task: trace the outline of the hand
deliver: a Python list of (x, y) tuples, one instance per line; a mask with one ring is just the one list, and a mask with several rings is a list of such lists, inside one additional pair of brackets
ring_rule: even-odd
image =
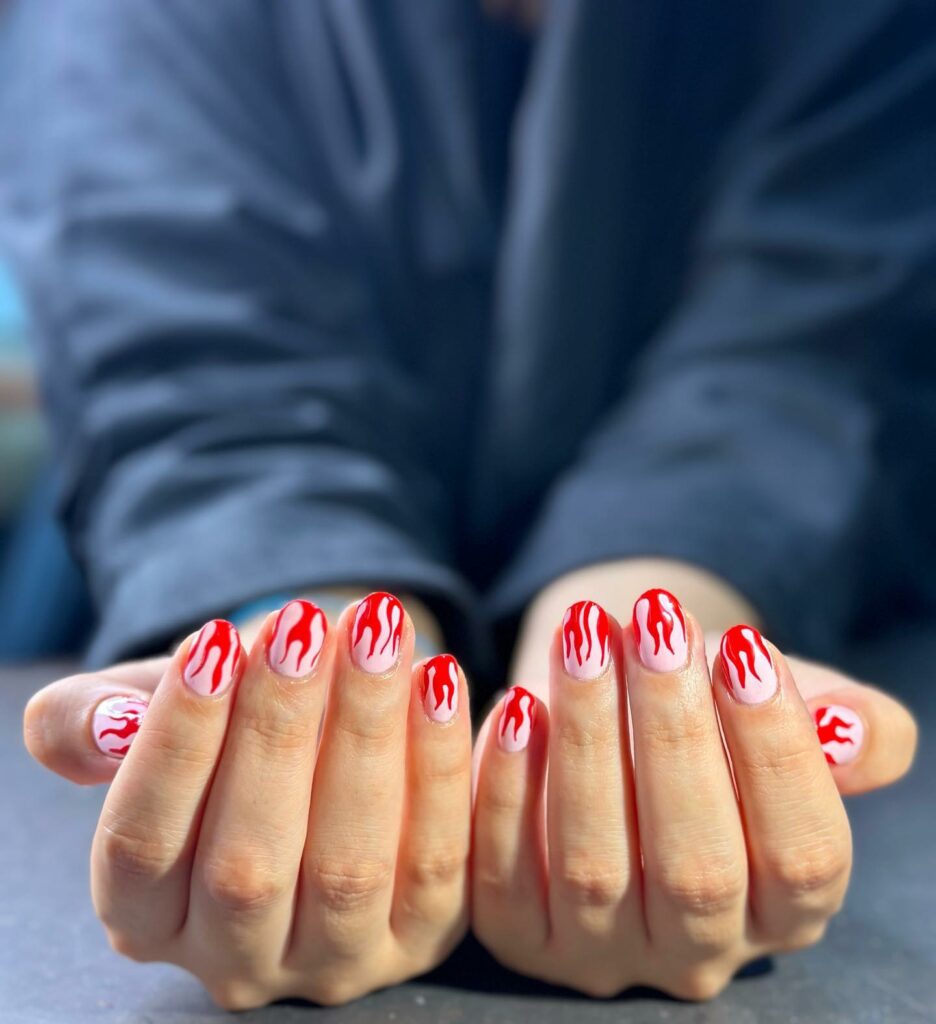
[[(659, 559), (639, 559), (590, 566), (560, 578), (542, 592), (526, 614), (516, 649), (511, 676), (549, 705), (548, 651), (556, 625), (567, 607), (585, 595), (628, 621), (635, 598), (644, 591), (659, 585), (678, 595), (684, 606), (691, 608), (704, 631), (710, 667), (714, 664), (722, 632), (738, 621), (760, 627), (758, 613), (727, 584), (706, 572), (688, 564)], [(842, 794), (849, 795), (870, 791), (892, 783), (905, 775), (913, 759), (917, 738), (916, 724), (907, 709), (891, 696), (838, 670), (788, 656), (794, 682), (817, 720), (830, 759), (833, 778)], [(836, 714), (823, 711), (829, 708), (838, 709), (840, 719), (858, 723), (845, 742), (833, 739), (842, 727), (832, 725)]]
[(113, 777), (91, 849), (94, 904), (115, 949), (135, 959), (173, 961), (199, 977), (219, 1004), (230, 1009), (253, 1007), (290, 995), (332, 1005), (423, 972), (440, 962), (466, 931), (470, 805), (470, 719), (465, 679), (448, 655), (412, 667), (413, 625), (395, 598), (377, 594), (345, 610), (333, 629), (313, 604), (295, 601), (265, 621), (247, 655), (233, 626), (217, 620), (183, 642), (174, 656), (55, 682), (34, 697), (26, 711), (26, 742), (37, 759), (77, 782), (101, 782)]
[[(743, 964), (764, 954), (802, 948), (818, 941), (843, 900), (852, 863), (848, 821), (813, 721), (784, 656), (750, 627), (729, 630), (711, 675), (701, 626), (657, 591), (635, 605), (636, 625), (620, 626), (591, 601), (575, 604), (549, 644), (549, 704), (517, 686), (492, 710), (480, 741), (473, 838), (473, 925), (478, 938), (501, 962), (525, 974), (605, 997), (641, 983), (682, 998), (705, 999), (717, 994)], [(857, 692), (841, 681), (847, 698)]]

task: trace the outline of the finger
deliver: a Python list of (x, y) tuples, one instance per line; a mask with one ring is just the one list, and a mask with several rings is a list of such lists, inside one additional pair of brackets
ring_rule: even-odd
[(301, 960), (370, 949), (387, 939), (404, 797), (406, 728), (410, 691), (413, 627), (397, 598), (385, 593), (374, 593), (343, 613), (336, 632), (335, 672), (328, 699), (314, 779), (306, 847), (303, 855), (300, 916), (303, 940), (297, 944), (296, 956)]
[(293, 600), (264, 622), (252, 647), (237, 693), (223, 749), (202, 820), (195, 858), (185, 940), (195, 962), (210, 962), (220, 971), (244, 978), (266, 969), (272, 974), (283, 959), (291, 925), (295, 891), (306, 834), (317, 736), (335, 656), (324, 613), (309, 601)]
[(646, 916), (650, 938), (660, 960), (700, 966), (711, 960), (724, 960), (724, 950), (738, 944), (744, 932), (747, 904), (747, 867), (744, 838), (738, 806), (717, 719), (701, 630), (673, 595), (663, 590), (650, 590), (635, 602), (632, 627), (623, 634), (627, 681), (633, 728), (639, 832), (644, 861)]
[(161, 657), (142, 661), (124, 663), (99, 672), (76, 675), (51, 683), (35, 694), (27, 704), (24, 715), (24, 741), (31, 755), (44, 766), (75, 783), (86, 785), (108, 782), (112, 779), (136, 734), (152, 693), (166, 669), (170, 659)]
[(850, 830), (844, 808), (816, 737), (815, 726), (780, 652), (749, 626), (735, 626), (723, 635), (714, 691), (742, 805), (751, 871), (751, 903), (757, 932), (766, 940), (794, 946), (816, 942), (828, 917), (838, 909), (846, 890), (851, 858)]
[[(632, 765), (629, 751), (626, 702), (624, 695), (619, 626), (594, 602), (584, 601), (570, 607), (554, 637), (550, 657), (550, 713), (547, 812), (550, 920), (555, 941), (563, 945), (562, 961), (586, 964), (594, 961), (596, 952), (615, 940), (621, 947), (621, 969), (628, 958), (622, 944), (642, 939), (640, 854), (636, 831)], [(617, 988), (624, 984), (619, 974)]]
[(544, 788), (549, 725), (546, 707), (524, 688), (514, 686), (491, 713), (494, 723), (489, 729), (479, 771), (473, 816), (473, 849), (472, 922), (479, 939), (503, 964), (522, 970), (539, 962), (550, 933), (547, 905), (547, 880), (544, 823)]
[(134, 743), (108, 793), (92, 846), (92, 896), (99, 916), (122, 951), (145, 958), (178, 932), (186, 914), (191, 862), (207, 788), (222, 747), (234, 691), (245, 661), (236, 628), (222, 620), (213, 620), (181, 645), (156, 689)]
[(436, 962), (461, 938), (467, 919), (467, 870), (470, 839), (471, 763), (471, 724), (467, 685), (454, 657), (442, 654), (414, 667), (408, 716), (406, 791), (407, 805), (400, 848), (392, 920), (393, 931), (405, 948), (420, 948)]
[(812, 713), (819, 738), (839, 791), (845, 796), (869, 791), (891, 784), (906, 774), (912, 764), (917, 744), (917, 728), (914, 719), (904, 706), (884, 692), (844, 676), (841, 672), (797, 659), (787, 659), (795, 680)]

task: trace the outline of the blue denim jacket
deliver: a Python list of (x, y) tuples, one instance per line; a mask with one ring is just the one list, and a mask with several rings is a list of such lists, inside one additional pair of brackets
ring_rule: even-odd
[(0, 238), (28, 295), (64, 487), (61, 508), (101, 613), (93, 661), (151, 649), (207, 617), (273, 592), (370, 581), (415, 592), (433, 604), (460, 655), (484, 664), (493, 625), (510, 624), (535, 592), (556, 575), (591, 562), (637, 555), (673, 556), (713, 570), (756, 604), (776, 641), (823, 653), (852, 632), (933, 601), (936, 383), (936, 5), (895, 0), (731, 0), (705, 5), (555, 0), (535, 38), (485, 20), (477, 0), (224, 0), (21, 0), (0, 13)]

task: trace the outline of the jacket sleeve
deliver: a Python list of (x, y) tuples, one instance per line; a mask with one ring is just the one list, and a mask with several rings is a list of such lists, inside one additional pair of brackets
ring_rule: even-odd
[(777, 641), (814, 651), (831, 651), (873, 598), (882, 604), (934, 557), (928, 526), (933, 509), (933, 411), (932, 278), (936, 253), (936, 172), (932, 113), (936, 106), (936, 52), (933, 11), (926, 5), (864, 3), (846, 27), (835, 4), (769, 4), (774, 13), (763, 25), (764, 88), (724, 151), (719, 184), (700, 233), (691, 282), (683, 300), (648, 346), (625, 396), (553, 487), (517, 558), (500, 581), (495, 598), (501, 613), (509, 615), (550, 579), (585, 564), (635, 556), (667, 556), (705, 567), (737, 587), (760, 610)]
[[(300, 114), (277, 54), (273, 4), (100, 0), (79, 4), (40, 0), (13, 6), (6, 15), (1, 96), (4, 124), (20, 126), (0, 144), (0, 232), (29, 300), (63, 484), (63, 509), (72, 541), (89, 577), (101, 618), (91, 660), (102, 662), (163, 643), (187, 627), (267, 593), (339, 583), (381, 583), (436, 597), (443, 614), (468, 614), (471, 598), (450, 568), (447, 502), (420, 456), (426, 409), (383, 327), (363, 224), (375, 183), (394, 161), (376, 84), (352, 32), (314, 63), (311, 100)], [(353, 114), (338, 100), (349, 84), (360, 91)], [(354, 149), (359, 115), (372, 130), (364, 146)]]

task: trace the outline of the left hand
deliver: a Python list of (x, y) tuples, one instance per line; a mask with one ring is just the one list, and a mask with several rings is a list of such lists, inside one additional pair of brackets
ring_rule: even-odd
[[(865, 728), (866, 744), (853, 763), (829, 768), (803, 689), (814, 706), (840, 700), (861, 714), (890, 699), (820, 667), (790, 661), (752, 629), (732, 632), (710, 675), (703, 628), (686, 612), (671, 638), (675, 652), (654, 653), (644, 603), (644, 645), (630, 623), (623, 628), (593, 604), (577, 606), (549, 644), (549, 705), (532, 693), (513, 689), (492, 712), (480, 741), (473, 842), (473, 926), (480, 940), (503, 963), (523, 973), (604, 997), (641, 983), (690, 1000), (715, 996), (743, 964), (762, 955), (805, 947), (818, 941), (843, 900), (851, 867), (851, 834), (839, 790), (856, 791), (903, 774), (913, 751), (912, 719), (894, 702), (896, 723), (912, 725), (899, 753), (886, 753), (889, 739)], [(847, 739), (826, 748), (838, 754), (848, 749)]]

